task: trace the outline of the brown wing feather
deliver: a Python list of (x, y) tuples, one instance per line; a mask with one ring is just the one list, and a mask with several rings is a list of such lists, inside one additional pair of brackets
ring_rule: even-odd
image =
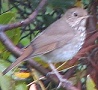
[[(59, 19), (61, 20), (58, 20), (47, 28), (47, 29), (34, 39), (31, 43), (32, 47), (35, 48), (35, 52), (34, 50), (33, 55), (42, 54), (44, 54), (57, 48), (61, 47), (61, 46), (70, 42), (76, 34), (76, 32), (71, 28), (73, 27), (70, 27), (68, 23), (67, 23), (63, 20)], [(60, 24), (62, 26), (59, 26), (59, 22)], [(52, 46), (53, 44), (54, 46), (55, 47)], [(51, 48), (51, 49), (48, 48), (52, 47)], [(74, 33), (69, 33), (72, 32)], [(55, 44), (57, 45), (54, 45)]]
[(6, 73), (14, 68), (27, 58), (32, 52), (33, 50), (32, 46), (30, 46), (27, 48), (26, 49), (20, 57), (14, 62), (6, 69), (2, 72), (3, 75), (7, 74)]

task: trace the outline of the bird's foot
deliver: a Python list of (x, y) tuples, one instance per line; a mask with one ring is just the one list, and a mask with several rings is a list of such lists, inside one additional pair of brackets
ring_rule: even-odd
[(58, 88), (60, 88), (62, 85), (62, 83), (64, 87), (68, 87), (72, 85), (72, 82), (68, 81), (68, 80), (63, 78), (59, 78), (59, 82), (60, 81), (57, 87)]
[(48, 72), (46, 76), (56, 74), (52, 71), (50, 72)]
[[(52, 70), (52, 72), (50, 72), (50, 73), (54, 73), (57, 77), (59, 81), (59, 84), (57, 88), (60, 88), (62, 85), (63, 83), (63, 87), (67, 87), (65, 88), (72, 86), (72, 83), (66, 79), (63, 78), (59, 73), (51, 62), (49, 64)], [(49, 75), (49, 72), (48, 74)]]

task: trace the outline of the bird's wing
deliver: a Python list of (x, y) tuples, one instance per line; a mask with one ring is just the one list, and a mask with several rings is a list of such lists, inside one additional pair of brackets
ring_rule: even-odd
[[(41, 55), (47, 53), (60, 47), (64, 45), (65, 44), (70, 43), (70, 42), (74, 37), (76, 34), (75, 30), (71, 29), (73, 28), (69, 26), (69, 24), (61, 20), (62, 21), (59, 20), (54, 23), (43, 32), (32, 41), (30, 45), (31, 45), (33, 49), (32, 54), (28, 57), (32, 57), (37, 55)], [(60, 26), (56, 24), (58, 24), (62, 25)]]

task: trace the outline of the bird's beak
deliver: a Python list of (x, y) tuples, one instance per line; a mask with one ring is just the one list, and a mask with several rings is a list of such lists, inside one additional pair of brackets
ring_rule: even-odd
[(84, 18), (89, 18), (94, 16), (92, 15), (88, 15), (84, 16)]

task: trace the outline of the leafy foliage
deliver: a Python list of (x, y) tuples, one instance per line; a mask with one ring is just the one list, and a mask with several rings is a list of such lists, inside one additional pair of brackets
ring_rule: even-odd
[[(15, 28), (17, 29), (7, 31), (6, 34), (15, 45), (20, 44), (23, 46), (27, 46), (32, 39), (40, 32), (41, 32), (52, 23), (59, 18), (60, 18), (63, 13), (69, 8), (71, 8), (75, 6), (82, 7), (84, 6), (86, 8), (90, 7), (91, 0), (48, 0), (47, 6), (43, 8), (44, 9), (40, 12), (39, 13), (34, 22), (27, 26), (20, 28)], [(3, 1), (6, 3), (3, 3), (2, 4), (2, 0), (1, 0), (2, 6), (1, 4), (1, 8), (0, 13), (1, 11), (0, 20), (0, 24), (8, 24), (22, 20), (28, 17), (36, 8), (37, 7), (40, 0), (11, 0)], [(31, 73), (29, 72), (31, 71), (27, 70), (28, 65), (24, 65), (23, 68), (21, 68), (15, 71), (14, 73), (11, 71), (7, 74), (4, 76), (0, 75), (0, 86), (2, 90), (28, 90), (28, 88), (26, 85), (34, 80), (36, 80), (40, 78), (41, 76), (36, 70)], [(83, 65), (85, 64), (81, 63), (76, 66), (74, 70), (74, 74), (71, 75), (70, 80), (76, 84), (79, 82), (80, 82), (84, 85), (87, 90), (96, 90), (94, 87), (95, 84), (94, 83), (91, 78), (85, 77), (87, 73), (86, 70), (87, 66)], [(9, 52), (7, 50), (1, 42), (0, 45), (0, 72), (1, 72), (12, 63), (10, 63), (11, 60), (13, 55)], [(38, 83), (40, 85), (42, 90), (48, 89), (46, 90), (53, 90), (51, 89), (55, 87), (54, 86), (53, 82), (51, 85), (48, 81), (45, 80), (43, 80), (40, 82), (35, 82)], [(63, 65), (61, 69), (60, 67), (59, 70), (62, 70), (67, 73), (68, 72), (70, 71), (70, 68), (74, 69), (72, 68), (74, 67), (67, 67), (67, 65)], [(48, 66), (46, 63), (42, 62), (40, 58), (35, 58), (35, 60), (47, 68)], [(23, 79), (21, 79), (21, 75), (25, 76), (24, 77), (28, 74), (31, 75), (27, 78)], [(56, 66), (60, 66), (61, 63), (57, 64), (56, 65)], [(13, 76), (15, 76), (18, 78), (13, 78)], [(27, 66), (25, 70), (24, 66)], [(16, 72), (18, 72), (18, 75), (16, 75)], [(42, 81), (44, 81), (44, 85), (43, 86), (43, 82)], [(60, 88), (59, 90), (64, 90)], [(23, 73), (20, 72), (24, 71), (23, 72)], [(82, 87), (83, 89), (85, 88), (83, 87)], [(34, 78), (37, 77), (36, 79)], [(85, 66), (85, 68), (83, 67)], [(87, 82), (86, 80), (87, 78)], [(13, 63), (13, 60), (12, 61)], [(68, 68), (65, 68), (66, 67)], [(50, 86), (52, 87), (49, 87)]]
[[(15, 13), (11, 12), (7, 12), (1, 15), (0, 16), (0, 24), (4, 24), (2, 25), (11, 23), (15, 22)], [(19, 28), (14, 29), (14, 32), (13, 32), (10, 30), (6, 32), (7, 36), (11, 39), (14, 44), (17, 44), (20, 38), (20, 32)], [(1, 56), (0, 54), (1, 58), (6, 59), (9, 57), (10, 53), (9, 52), (8, 53), (6, 49), (2, 44), (1, 42), (0, 45), (1, 48), (0, 49)], [(3, 53), (3, 54), (2, 55), (2, 53)]]

